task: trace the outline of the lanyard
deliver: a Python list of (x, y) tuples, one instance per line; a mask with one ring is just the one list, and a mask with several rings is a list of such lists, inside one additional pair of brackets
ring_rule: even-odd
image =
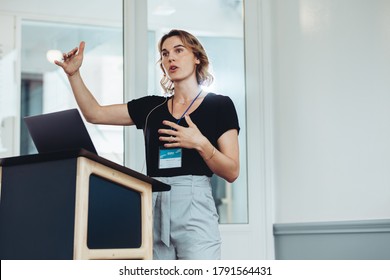
[[(200, 91), (197, 95), (192, 101), (188, 107), (177, 122), (176, 124), (180, 124), (179, 123), (183, 118), (188, 111), (196, 100), (200, 95), (202, 91), (201, 89)], [(172, 115), (173, 113), (173, 101), (172, 103)]]

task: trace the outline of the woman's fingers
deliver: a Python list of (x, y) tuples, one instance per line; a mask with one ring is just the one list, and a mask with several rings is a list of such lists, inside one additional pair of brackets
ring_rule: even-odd
[(78, 49), (79, 50), (78, 54), (82, 56), (84, 52), (85, 46), (85, 42), (83, 41), (81, 41)]
[(170, 127), (174, 130), (178, 130), (182, 127), (181, 126), (175, 123), (170, 121), (165, 120), (164, 119), (163, 124)]
[(159, 134), (171, 136), (177, 136), (178, 134), (177, 130), (169, 129), (160, 129), (158, 130)]
[(54, 63), (59, 66), (63, 68), (64, 66), (65, 65), (61, 62), (57, 60), (54, 60)]
[(160, 141), (172, 143), (176, 143), (178, 142), (178, 138), (174, 136), (160, 136), (159, 139)]
[(77, 47), (75, 48), (66, 54), (66, 57), (69, 58), (73, 56), (77, 53), (78, 48)]
[(85, 42), (81, 40), (79, 47), (75, 47), (70, 51), (66, 53), (63, 53), (62, 57), (62, 61), (58, 61), (58, 60), (54, 61), (55, 64), (61, 67), (62, 67), (66, 74), (70, 75), (71, 76), (76, 72), (77, 72), (80, 67), (82, 63), (83, 58), (83, 54), (85, 47)]
[(72, 58), (77, 55), (83, 56), (83, 54), (85, 47), (85, 42), (83, 41), (81, 41), (79, 47), (76, 47), (67, 53), (63, 53), (63, 61), (66, 61)]

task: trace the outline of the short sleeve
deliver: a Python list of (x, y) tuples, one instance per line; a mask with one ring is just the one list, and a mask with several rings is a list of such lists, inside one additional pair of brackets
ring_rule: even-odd
[(217, 134), (217, 139), (221, 136), (227, 131), (232, 129), (236, 129), (239, 134), (240, 129), (239, 124), (237, 113), (233, 102), (229, 97), (225, 96), (220, 96), (219, 104), (218, 109), (218, 113)]
[(132, 100), (127, 103), (128, 111), (129, 115), (138, 129), (143, 129), (145, 125), (146, 118), (150, 111), (154, 108), (160, 104), (165, 101), (165, 98), (160, 96), (146, 96), (141, 98)]

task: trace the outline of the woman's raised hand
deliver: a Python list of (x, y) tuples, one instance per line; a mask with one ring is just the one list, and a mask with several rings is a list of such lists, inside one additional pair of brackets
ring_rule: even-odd
[(71, 76), (78, 72), (80, 67), (81, 67), (83, 59), (83, 54), (85, 46), (85, 41), (81, 41), (79, 46), (73, 49), (69, 52), (63, 54), (63, 58), (62, 61), (54, 61), (55, 64), (63, 68), (64, 72), (69, 76)]

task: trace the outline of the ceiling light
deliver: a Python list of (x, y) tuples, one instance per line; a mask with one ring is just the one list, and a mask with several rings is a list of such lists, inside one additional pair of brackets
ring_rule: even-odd
[(49, 62), (54, 64), (54, 62), (55, 60), (60, 61), (62, 60), (62, 52), (58, 50), (48, 50), (46, 54), (46, 57)]
[(176, 10), (173, 6), (168, 3), (163, 3), (163, 4), (156, 6), (156, 7), (153, 12), (153, 15), (166, 16), (168, 16), (176, 12)]

